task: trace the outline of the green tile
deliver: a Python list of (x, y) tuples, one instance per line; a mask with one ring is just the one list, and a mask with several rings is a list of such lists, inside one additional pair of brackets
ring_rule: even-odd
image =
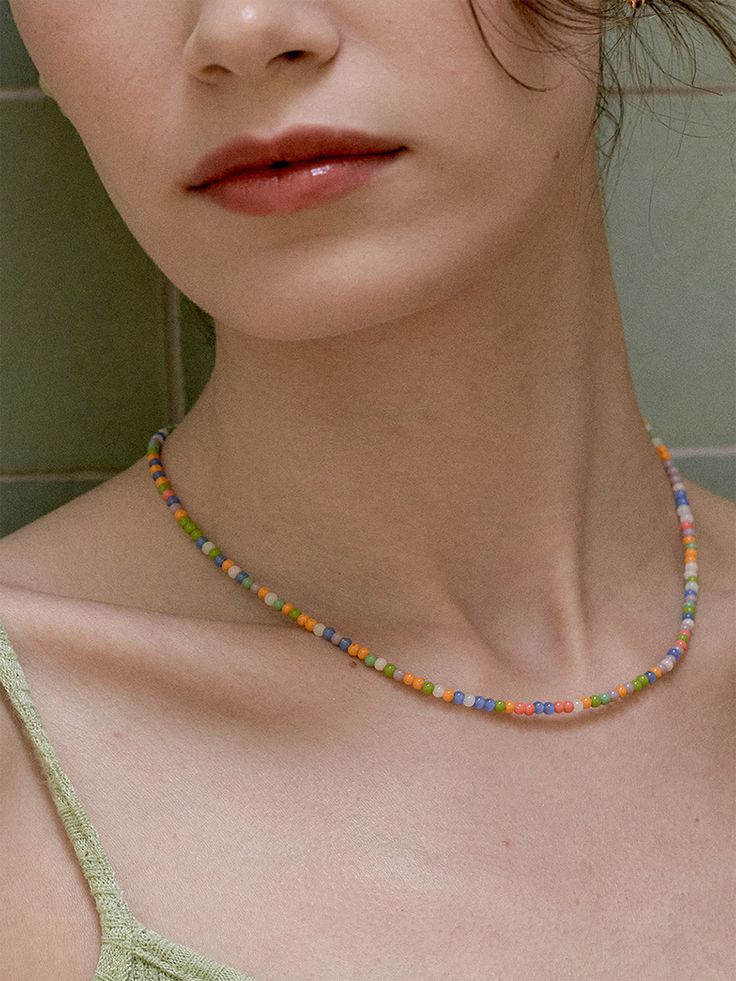
[(728, 456), (692, 457), (676, 457), (675, 462), (679, 471), (686, 479), (690, 479), (702, 485), (713, 492), (736, 503), (736, 453)]
[(181, 323), (182, 357), (186, 396), (186, 407), (187, 413), (197, 400), (214, 366), (215, 348), (215, 340), (214, 329), (207, 324), (207, 314), (198, 307), (187, 296), (181, 294)]
[(25, 87), (31, 85), (36, 85), (38, 73), (28, 54), (24, 44), (19, 35), (7, 0), (0, 0), (0, 86), (7, 88)]
[[(635, 26), (628, 22), (625, 29), (611, 28), (604, 36), (604, 47), (612, 61), (622, 86), (637, 89), (682, 89), (693, 85), (716, 91), (736, 88), (736, 69), (721, 44), (696, 21), (667, 4), (660, 4), (661, 12), (669, 15), (666, 21), (661, 15), (637, 17)], [(671, 35), (679, 31), (683, 35), (684, 43), (680, 43)], [(733, 19), (725, 31), (733, 37)], [(622, 0), (621, 8), (631, 13)]]
[(0, 470), (6, 473), (42, 471), (120, 470), (144, 453), (148, 435), (167, 421), (163, 337), (162, 275), (125, 226), (106, 193), (75, 130), (49, 99), (38, 103), (0, 103), (0, 210), (4, 227), (0, 242), (2, 312), (0, 346), (4, 374), (0, 394)]
[(736, 442), (736, 97), (713, 96), (682, 99), (669, 95), (649, 98), (659, 118), (630, 109), (623, 135), (619, 166), (612, 165), (608, 190), (608, 239), (633, 376), (641, 410), (667, 445), (703, 446), (730, 445)]
[(0, 537), (5, 536), (36, 519), (52, 511), (81, 494), (86, 492), (104, 481), (24, 481), (0, 482)]

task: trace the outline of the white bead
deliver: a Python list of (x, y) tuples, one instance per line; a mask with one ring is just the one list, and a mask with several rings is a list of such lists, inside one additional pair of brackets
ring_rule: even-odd
[(625, 686), (629, 694), (632, 694), (635, 690), (634, 686), (632, 682), (627, 682), (626, 681)]
[(227, 574), (232, 578), (236, 578), (237, 576), (242, 570), (239, 566), (233, 565), (227, 570)]
[(373, 666), (377, 671), (381, 672), (384, 668), (388, 662), (386, 658), (378, 657), (375, 661)]
[(471, 694), (466, 694), (463, 699), (463, 705), (466, 707), (470, 707), (474, 705), (475, 701), (475, 696)]
[(615, 689), (611, 689), (608, 693), (612, 701), (616, 700), (620, 697), (618, 691)]
[(268, 592), (264, 598), (264, 603), (271, 607), (278, 597), (275, 592)]
[(322, 637), (324, 632), (326, 628), (326, 625), (322, 623), (317, 623), (313, 630), (313, 634), (318, 637)]
[(432, 694), (438, 698), (442, 698), (446, 689), (442, 685), (435, 684)]
[(201, 551), (206, 555), (208, 555), (212, 549), (216, 547), (214, 543), (209, 540), (203, 543)]
[(573, 714), (579, 713), (584, 710), (583, 704), (581, 700), (574, 700), (573, 705)]
[(675, 662), (673, 658), (669, 656), (662, 659), (661, 666), (664, 671), (669, 672), (673, 670)]

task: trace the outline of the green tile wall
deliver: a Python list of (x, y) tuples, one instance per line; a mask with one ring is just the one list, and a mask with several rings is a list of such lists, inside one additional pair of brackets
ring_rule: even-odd
[[(52, 101), (39, 97), (36, 72), (15, 30), (6, 0), (0, 2), (0, 536), (5, 535), (105, 480), (140, 456), (150, 433), (164, 423), (175, 421), (194, 404), (211, 370), (214, 352), (198, 312), (161, 274), (116, 214), (79, 138)], [(669, 55), (666, 38), (652, 20), (652, 59), (645, 70), (645, 104), (637, 102), (638, 77), (631, 77), (616, 59), (623, 85), (631, 86), (626, 98), (622, 147), (610, 170), (611, 182), (607, 190), (609, 239), (634, 379), (642, 409), (674, 451), (682, 473), (736, 502), (736, 68), (704, 38), (693, 42), (698, 69)], [(686, 87), (694, 80), (700, 88), (693, 93)]]

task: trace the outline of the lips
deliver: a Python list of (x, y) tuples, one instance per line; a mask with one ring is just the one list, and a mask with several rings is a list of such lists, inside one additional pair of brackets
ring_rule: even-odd
[(203, 157), (185, 181), (189, 190), (203, 189), (223, 179), (242, 172), (257, 171), (272, 167), (275, 172), (288, 170), (288, 163), (381, 154), (406, 148), (400, 139), (369, 134), (356, 130), (312, 126), (294, 128), (269, 139), (237, 138)]

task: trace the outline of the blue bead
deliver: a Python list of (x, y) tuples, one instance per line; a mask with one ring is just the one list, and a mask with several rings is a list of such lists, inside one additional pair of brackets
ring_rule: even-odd
[(648, 671), (644, 672), (645, 676), (649, 679), (650, 684), (653, 684), (657, 679), (657, 677), (655, 673), (651, 671)]
[(532, 704), (534, 704), (535, 714), (541, 714), (544, 710), (544, 703), (540, 701), (536, 701)]
[(674, 657), (679, 659), (681, 652), (680, 648), (673, 647), (667, 651), (667, 655), (671, 655)]
[(343, 651), (347, 651), (348, 647), (353, 643), (351, 639), (347, 638), (343, 638), (338, 645)]
[(495, 709), (496, 701), (491, 698), (486, 698), (484, 708), (484, 710), (489, 711), (494, 711)]
[(485, 704), (485, 699), (481, 696), (477, 695), (475, 699), (473, 706), (476, 709), (483, 709)]
[(167, 499), (167, 505), (171, 507), (172, 505), (177, 504), (181, 504), (181, 502), (179, 498), (174, 495)]
[(200, 536), (195, 542), (196, 546), (201, 549), (208, 539), (204, 536)]
[(544, 702), (544, 714), (554, 714), (554, 703), (548, 702)]
[(222, 567), (223, 562), (227, 560), (227, 556), (221, 554), (215, 557), (214, 563), (216, 567)]
[(461, 704), (464, 700), (464, 692), (457, 690), (459, 691), (455, 691), (453, 698), (453, 702), (456, 704)]
[(165, 472), (164, 472), (160, 470), (156, 470), (158, 471), (154, 471), (151, 475), (152, 479), (155, 480), (161, 477), (165, 477), (166, 476)]
[(162, 466), (161, 459), (157, 457), (151, 458), (148, 462), (149, 467), (153, 465), (160, 467)]
[(238, 583), (242, 583), (242, 582), (248, 575), (245, 571), (241, 571), (235, 575), (235, 581)]
[(323, 634), (324, 639), (330, 640), (335, 632), (335, 628), (327, 627)]

